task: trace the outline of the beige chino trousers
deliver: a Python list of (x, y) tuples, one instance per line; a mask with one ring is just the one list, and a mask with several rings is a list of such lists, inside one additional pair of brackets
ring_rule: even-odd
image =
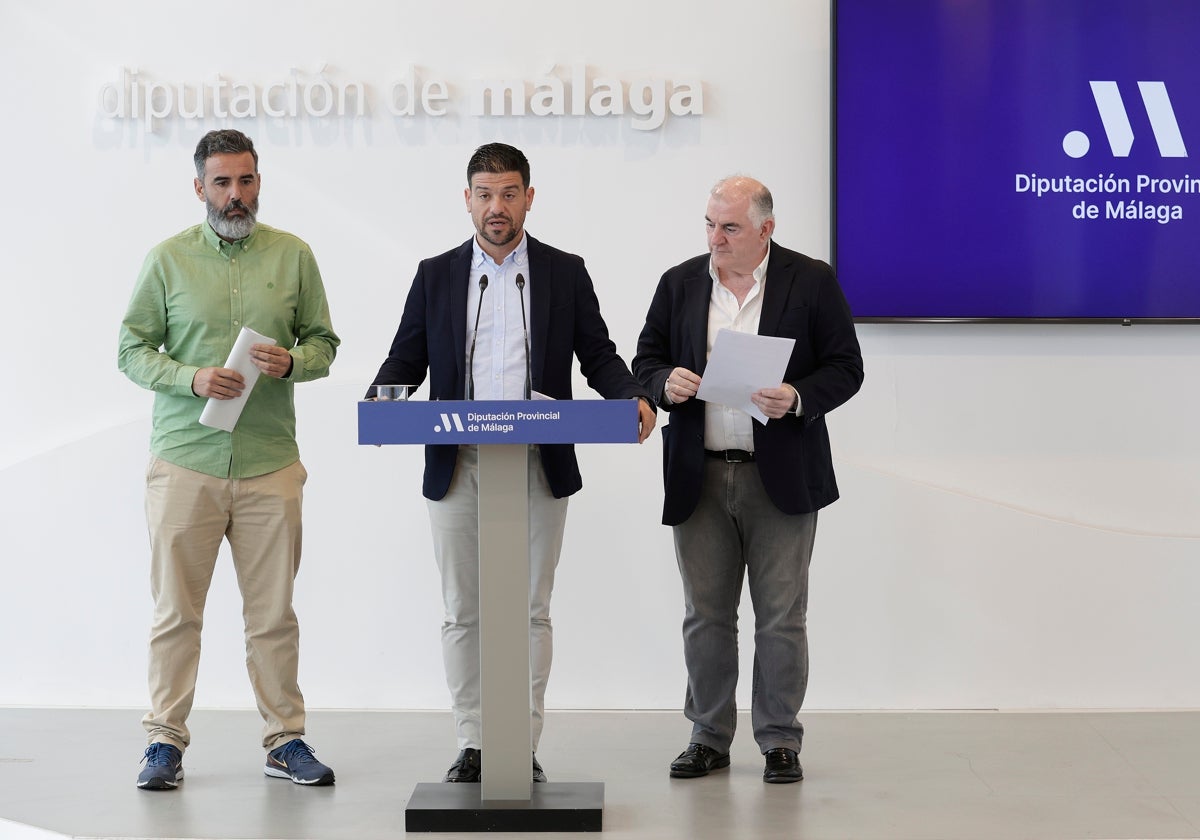
[(153, 456), (147, 469), (145, 506), (151, 546), (151, 583), (154, 611), (149, 647), (149, 682), (151, 709), (143, 719), (149, 742), (170, 743), (183, 750), (191, 743), (186, 722), (192, 708), (200, 655), (203, 612), (222, 539), (228, 539), (242, 599), (248, 674), (264, 722), (262, 746), (269, 750), (304, 734), (305, 710), (298, 684), (299, 626), (292, 605), (294, 582), (300, 564), (302, 489), (308, 475), (300, 461), (268, 474), (245, 479), (223, 479), (186, 469)]

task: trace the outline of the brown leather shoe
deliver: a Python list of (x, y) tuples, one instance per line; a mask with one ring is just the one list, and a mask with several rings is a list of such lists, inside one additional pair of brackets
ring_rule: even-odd
[(462, 750), (443, 778), (443, 782), (454, 783), (479, 783), (481, 778), (481, 754), (478, 749), (469, 748)]
[(768, 750), (765, 754), (765, 767), (763, 775), (764, 782), (771, 783), (793, 783), (803, 779), (803, 773), (796, 751), (786, 748), (775, 748)]
[(720, 753), (708, 746), (692, 742), (670, 765), (670, 777), (675, 778), (693, 778), (705, 776), (713, 770), (730, 767), (730, 753)]

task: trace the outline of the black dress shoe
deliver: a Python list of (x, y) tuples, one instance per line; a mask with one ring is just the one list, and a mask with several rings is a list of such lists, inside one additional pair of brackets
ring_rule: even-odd
[(670, 764), (670, 776), (674, 778), (692, 778), (706, 776), (710, 771), (723, 768), (727, 768), (730, 764), (730, 757), (728, 753), (720, 753), (704, 744), (692, 743)]
[(542, 767), (534, 754), (532, 758), (532, 783), (546, 783), (547, 779)]
[(479, 749), (469, 748), (462, 750), (443, 778), (443, 782), (454, 783), (479, 783), (481, 778), (481, 753)]
[(765, 767), (763, 777), (765, 783), (793, 783), (803, 779), (803, 772), (796, 751), (786, 748), (775, 748), (768, 750), (765, 754)]

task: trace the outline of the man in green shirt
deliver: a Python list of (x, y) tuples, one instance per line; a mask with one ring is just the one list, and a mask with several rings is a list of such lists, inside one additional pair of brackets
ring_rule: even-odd
[[(265, 774), (311, 785), (333, 784), (334, 775), (302, 740), (306, 712), (297, 680), (299, 633), (291, 598), (301, 552), (301, 499), (307, 473), (300, 461), (295, 435), (294, 383), (326, 377), (340, 341), (333, 329), (320, 273), (309, 246), (295, 236), (257, 223), (261, 180), (252, 140), (234, 129), (206, 133), (195, 150), (195, 194), (207, 207), (207, 220), (159, 244), (147, 255), (120, 329), (119, 368), (135, 383), (156, 393), (145, 505), (151, 542), (151, 585), (155, 606), (150, 641), (149, 683), (152, 708), (143, 721), (149, 741), (137, 786), (149, 790), (173, 790), (183, 777), (182, 754), (191, 740), (186, 723), (193, 702), (206, 597), (222, 539), (228, 539), (243, 601), (248, 672), (264, 723)], [(248, 358), (258, 373), (231, 432), (201, 424), (201, 413), (209, 401), (243, 398), (247, 378), (225, 363), (243, 327), (276, 341), (251, 345)]]

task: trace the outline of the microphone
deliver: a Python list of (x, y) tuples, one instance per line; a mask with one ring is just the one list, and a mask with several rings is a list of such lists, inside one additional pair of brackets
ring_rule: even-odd
[(516, 274), (516, 285), (519, 291), (519, 296), (521, 303), (521, 310), (524, 334), (525, 356), (525, 367), (526, 373), (524, 391), (524, 400), (532, 400), (531, 375), (530, 350), (529, 337), (524, 301), (523, 292), (525, 285), (525, 279), (521, 273)]
[(488, 284), (488, 279), (486, 275), (482, 275), (479, 280), (479, 288), (480, 292), (470, 348), (466, 362), (466, 375), (465, 396), (466, 400), (474, 400), (473, 360), (482, 305), (483, 294)]

